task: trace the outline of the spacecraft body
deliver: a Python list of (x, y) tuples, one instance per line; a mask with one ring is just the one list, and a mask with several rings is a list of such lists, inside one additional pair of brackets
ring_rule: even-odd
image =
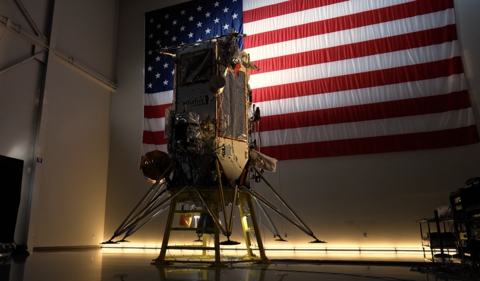
[[(194, 184), (198, 187), (218, 186), (217, 181), (217, 174), (212, 163), (216, 158), (220, 163), (224, 185), (232, 187), (239, 180), (250, 157), (250, 149), (255, 149), (255, 143), (249, 144), (249, 136), (253, 127), (249, 124), (255, 122), (251, 104), (251, 92), (248, 85), (249, 73), (249, 67), (255, 67), (250, 62), (247, 54), (238, 50), (238, 46), (227, 39), (184, 47), (177, 51), (174, 58), (175, 66), (175, 80), (173, 105), (165, 111), (165, 136), (168, 140), (168, 154), (176, 159), (178, 166), (175, 170), (171, 184), (172, 188), (179, 188), (187, 185)], [(275, 160), (269, 159), (274, 168)]]

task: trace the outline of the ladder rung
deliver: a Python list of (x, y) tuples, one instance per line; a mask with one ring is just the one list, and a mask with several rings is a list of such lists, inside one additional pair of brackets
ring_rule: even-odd
[(254, 228), (252, 227), (250, 228), (246, 228), (246, 230), (247, 232), (252, 231), (254, 231)]
[(182, 246), (167, 246), (167, 249), (178, 249), (195, 250), (215, 250), (215, 247), (205, 247), (193, 245), (184, 245)]
[(208, 210), (175, 210), (174, 213), (177, 214), (190, 214), (194, 215), (195, 214), (208, 213)]
[(171, 231), (212, 231), (213, 233), (214, 229), (215, 228), (170, 228)]

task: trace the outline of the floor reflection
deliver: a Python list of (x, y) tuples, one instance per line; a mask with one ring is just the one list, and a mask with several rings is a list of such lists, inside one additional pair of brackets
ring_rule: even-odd
[[(210, 267), (206, 266), (196, 267), (191, 266), (187, 267), (183, 266), (157, 266), (160, 281), (173, 280), (213, 280), (217, 281), (226, 280), (253, 280), (264, 281), (267, 270), (270, 265), (251, 265), (246, 268), (228, 267)], [(283, 280), (283, 277), (289, 273), (279, 274), (280, 279), (268, 279), (271, 280)]]
[(39, 280), (58, 281), (62, 280), (75, 281), (85, 280), (92, 281), (131, 281), (138, 280), (147, 281), (180, 280), (251, 281), (309, 281), (326, 280), (330, 281), (385, 280), (479, 280), (478, 276), (455, 274), (446, 270), (454, 264), (448, 265), (442, 270), (432, 270), (431, 263), (420, 264), (429, 270), (411, 270), (412, 266), (379, 265), (375, 262), (371, 262), (372, 257), (368, 256), (363, 261), (370, 264), (354, 265), (362, 260), (359, 255), (356, 260), (351, 260), (350, 264), (345, 264), (346, 256), (342, 261), (330, 262), (318, 262), (319, 257), (313, 257), (309, 260), (291, 260), (287, 262), (278, 260), (274, 263), (269, 265), (250, 265), (245, 263), (231, 264), (227, 267), (221, 268), (213, 268), (199, 264), (195, 265), (176, 263), (171, 266), (158, 266), (150, 265), (151, 260), (158, 256), (158, 251), (150, 250), (128, 251), (116, 251), (87, 250), (83, 251), (51, 252), (34, 252), (25, 260), (14, 259), (10, 257), (0, 259), (0, 281), (22, 281)]
[(9, 255), (0, 257), (0, 281), (7, 280), (24, 280), (24, 273), (25, 265), (28, 255), (13, 256)]

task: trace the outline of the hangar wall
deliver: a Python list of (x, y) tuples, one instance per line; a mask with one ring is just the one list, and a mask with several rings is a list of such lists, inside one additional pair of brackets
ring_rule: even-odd
[[(115, 1), (22, 0), (25, 6), (43, 34), (52, 39), (56, 47), (106, 77), (119, 82), (119, 90), (114, 93), (54, 58), (43, 55), (0, 73), (0, 154), (26, 160), (21, 205), (16, 235), (16, 243), (37, 247), (85, 245), (95, 245), (108, 238), (150, 186), (138, 170), (142, 129), (143, 103), (143, 14), (147, 12), (174, 4), (180, 1)], [(268, 174), (268, 178), (311, 227), (320, 239), (328, 241), (328, 247), (419, 247), (416, 219), (432, 216), (436, 207), (448, 204), (448, 193), (462, 186), (467, 178), (479, 175), (480, 144), (468, 146), (444, 149), (329, 158), (283, 161), (279, 163), (277, 173)], [(474, 110), (479, 125), (480, 75), (480, 57), (476, 53), (480, 46), (480, 40), (475, 29), (480, 20), (475, 14), (480, 8), (480, 2), (473, 0), (456, 0), (457, 24), (463, 58)], [(32, 47), (0, 26), (0, 72), (32, 56)], [(150, 224), (132, 237), (132, 244), (159, 245), (165, 221), (163, 216)], [(0, 14), (26, 29), (32, 31), (14, 1), (0, 1)], [(281, 234), (287, 233), (290, 242), (287, 247), (304, 247), (310, 238), (291, 227), (284, 221), (277, 219)], [(178, 241), (190, 241), (192, 237), (182, 234), (174, 238)], [(275, 245), (267, 236), (267, 248)], [(42, 163), (34, 162), (37, 157), (43, 159)], [(114, 38), (118, 21), (118, 38)], [(39, 104), (43, 94), (43, 104)]]
[[(117, 7), (117, 0), (94, 1), (42, 0), (23, 0), (22, 3), (42, 34), (47, 37), (51, 48), (50, 55), (46, 52), (34, 59), (20, 63), (43, 49), (34, 47), (0, 24), (0, 71), (7, 69), (0, 76), (0, 154), (25, 160), (20, 212), (17, 222), (15, 239), (18, 244), (27, 244), (29, 248), (38, 247), (96, 245), (103, 239), (104, 217), (106, 195), (109, 143), (109, 120), (111, 91), (67, 64), (53, 54), (58, 50), (73, 58), (72, 62), (81, 63), (104, 76), (113, 79)], [(20, 11), (15, 1), (0, 1), (0, 15), (9, 19), (11, 23), (22, 26), (20, 30), (34, 34), (34, 30)]]
[[(278, 162), (277, 173), (269, 173), (267, 177), (320, 238), (329, 242), (328, 248), (376, 248), (383, 247), (420, 248), (418, 225), (414, 221), (424, 217), (431, 217), (435, 208), (448, 204), (448, 193), (461, 187), (468, 178), (480, 175), (480, 144), (452, 148), (392, 153), (284, 161)], [(115, 229), (140, 199), (149, 187), (138, 170), (142, 129), (143, 59), (143, 13), (179, 3), (184, 1), (169, 1), (155, 2), (144, 0), (140, 1), (124, 1), (120, 2), (117, 50), (118, 79), (122, 82), (119, 90), (112, 98), (111, 123), (112, 121), (105, 226), (105, 239), (109, 238)], [(480, 9), (480, 2), (473, 0), (455, 1), (459, 34), (463, 58), (476, 117), (479, 125), (478, 111), (480, 96), (480, 57), (474, 52), (480, 48), (478, 33), (475, 29), (480, 20), (474, 13)], [(288, 235), (289, 244), (276, 244), (266, 232), (266, 247), (311, 247), (310, 238), (280, 219), (276, 219), (280, 232)], [(160, 245), (166, 216), (164, 215), (131, 237), (132, 245)], [(174, 241), (187, 243), (195, 238), (185, 233), (173, 237)], [(261, 184), (256, 187), (259, 191), (266, 190)]]
[[(24, 160), (24, 167), (22, 185), (22, 195), (15, 240), (22, 244), (26, 243), (27, 217), (29, 213), (29, 200), (32, 170), (34, 165), (33, 159), (37, 124), (39, 89), (42, 87), (44, 72), (43, 64), (37, 60), (27, 62), (18, 67), (5, 71), (9, 67), (30, 57), (32, 52), (31, 46), (15, 36), (9, 33), (0, 24), (0, 68), (2, 72), (0, 76), (0, 154), (7, 156)], [(38, 11), (39, 15), (34, 17), (38, 27), (44, 34), (48, 34), (49, 27), (48, 20), (51, 1), (39, 1), (32, 7)], [(29, 26), (20, 11), (13, 1), (1, 1), (0, 6), (0, 14), (19, 24)], [(45, 58), (44, 54), (41, 59)]]

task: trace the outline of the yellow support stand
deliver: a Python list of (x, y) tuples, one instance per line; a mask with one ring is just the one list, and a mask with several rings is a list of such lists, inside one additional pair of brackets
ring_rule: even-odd
[(258, 245), (260, 256), (260, 261), (257, 263), (267, 263), (265, 264), (271, 263), (266, 256), (260, 231), (255, 210), (253, 204), (252, 199), (250, 194), (246, 193), (245, 194), (246, 199), (250, 212), (251, 219), (253, 226), (253, 230), (252, 228), (248, 228), (248, 225), (243, 226), (243, 222), (247, 220), (242, 220), (242, 227), (245, 233), (245, 229), (248, 229), (249, 232), (253, 232), (256, 238), (257, 243)]
[[(153, 261), (152, 264), (161, 266), (166, 265), (170, 265), (175, 262), (188, 263), (208, 263), (212, 267), (225, 267), (226, 263), (221, 260), (220, 229), (216, 224), (213, 228), (188, 228), (172, 227), (175, 214), (188, 214), (192, 215), (209, 212), (206, 210), (177, 210), (177, 204), (194, 199), (199, 198), (198, 194), (192, 190), (187, 190), (179, 194), (171, 203), (162, 243), (162, 247), (158, 258)], [(238, 262), (250, 262), (266, 264), (271, 263), (266, 256), (255, 211), (250, 194), (237, 189), (238, 195), (237, 202), (240, 212), (242, 228), (247, 251), (247, 255), (240, 260), (234, 261), (230, 261), (227, 263)], [(169, 239), (172, 231), (214, 231), (214, 236), (213, 247), (207, 245), (208, 235), (203, 233), (203, 245), (169, 245)], [(167, 258), (166, 254), (168, 250), (202, 250), (202, 255), (179, 255)], [(218, 188), (201, 189), (202, 194), (213, 202), (220, 202)], [(253, 235), (256, 239), (260, 256), (259, 258), (253, 253), (253, 249), (251, 244), (250, 235)], [(219, 208), (217, 204), (210, 204), (211, 209), (218, 218)], [(234, 189), (224, 189), (225, 196), (232, 198), (234, 194)], [(251, 217), (252, 227), (248, 226), (248, 217)], [(214, 251), (214, 255), (208, 255), (206, 251)], [(244, 210), (247, 203), (249, 211)], [(227, 225), (224, 221), (223, 225)]]

